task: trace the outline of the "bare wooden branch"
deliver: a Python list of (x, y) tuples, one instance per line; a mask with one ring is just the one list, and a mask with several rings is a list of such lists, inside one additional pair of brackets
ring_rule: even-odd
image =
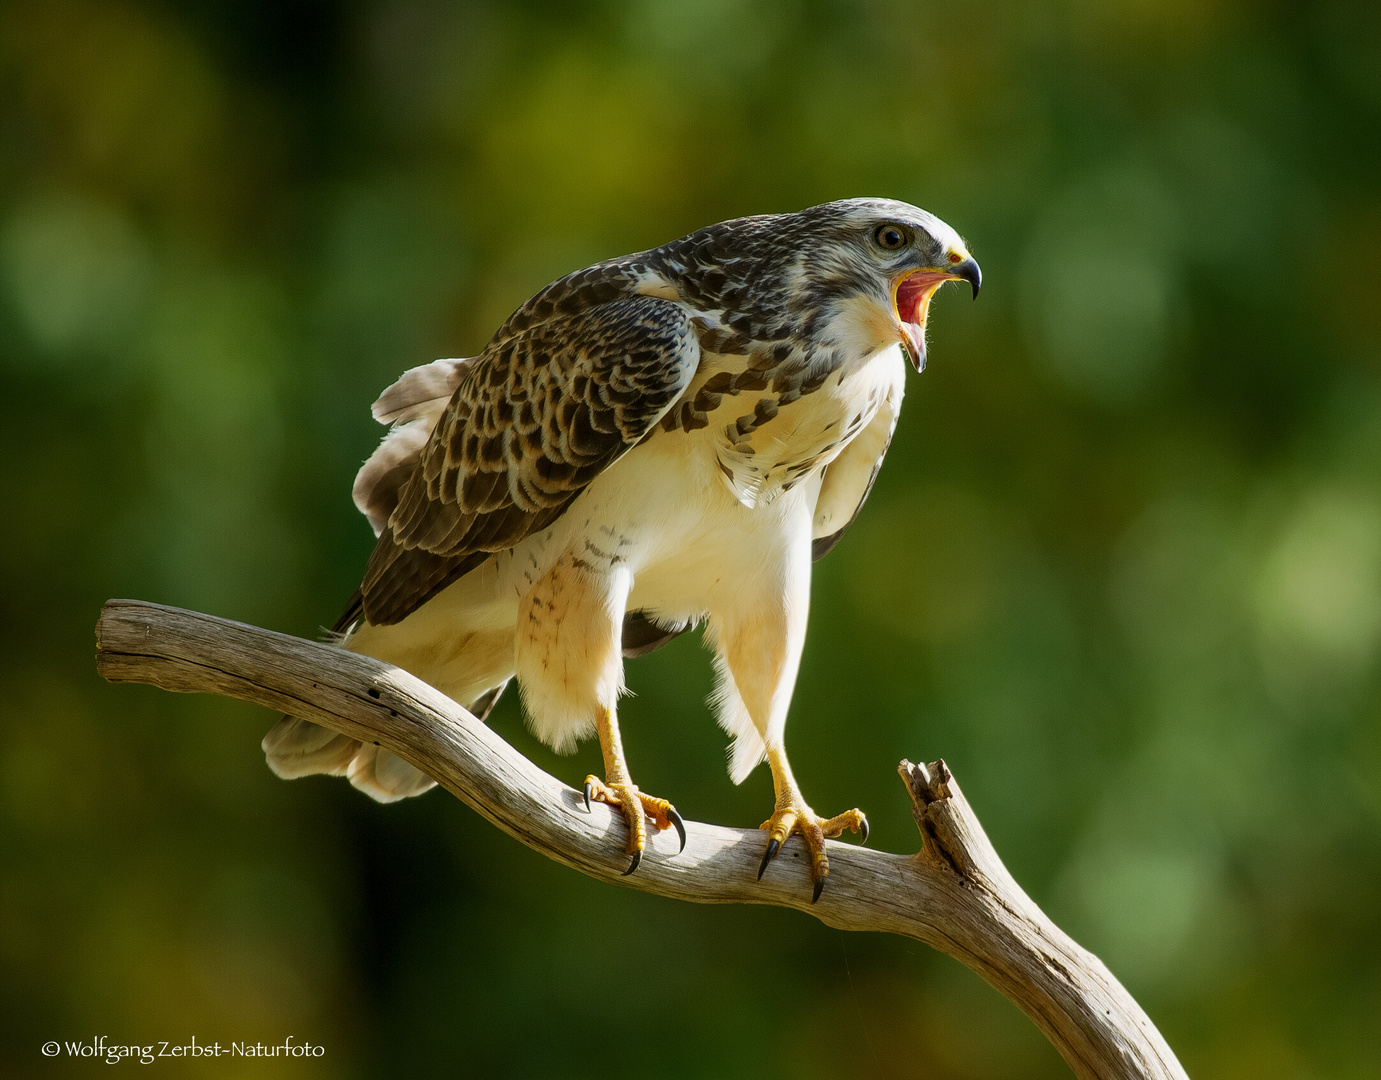
[(755, 875), (766, 841), (764, 833), (687, 821), (688, 844), (678, 856), (674, 834), (654, 832), (638, 873), (624, 878), (623, 819), (603, 803), (586, 812), (581, 794), (544, 772), (450, 699), (398, 668), (341, 649), (185, 610), (129, 600), (111, 600), (97, 624), (99, 674), (111, 682), (146, 682), (173, 691), (221, 694), (307, 718), (358, 739), (374, 742), (410, 761), (499, 828), (548, 857), (606, 882), (692, 902), (774, 904), (806, 912), (835, 928), (891, 932), (920, 940), (969, 966), (1029, 1015), (1081, 1079), (1167, 1080), (1186, 1076), (1169, 1047), (1138, 1005), (1098, 959), (1072, 941), (1043, 914), (1007, 872), (943, 761), (900, 765), (924, 844), (920, 853), (904, 857), (831, 841), (829, 885), (813, 906), (804, 849), (794, 836), (762, 882)]

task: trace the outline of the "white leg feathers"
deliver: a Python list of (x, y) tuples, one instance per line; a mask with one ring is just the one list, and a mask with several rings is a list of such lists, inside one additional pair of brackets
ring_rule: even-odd
[(716, 652), (717, 688), (712, 699), (721, 725), (734, 737), (729, 765), (732, 782), (739, 784), (766, 755), (768, 748), (781, 743), (804, 642), (808, 612), (810, 577), (808, 537), (793, 546), (780, 564), (766, 567), (753, 581), (723, 600), (719, 609), (710, 612), (709, 635)]
[(729, 749), (729, 772), (733, 784), (741, 784), (766, 755), (766, 745), (735, 684), (732, 671), (722, 652), (717, 652), (714, 661), (717, 676), (716, 687), (711, 696), (710, 703), (716, 713), (719, 725), (733, 737)]
[(598, 566), (584, 557), (566, 553), (529, 590), (519, 605), (515, 655), (517, 675), (532, 732), (560, 754), (574, 751), (577, 740), (594, 732), (594, 720), (600, 708), (613, 712), (624, 689), (621, 641), (622, 623), (632, 576), (626, 566)]

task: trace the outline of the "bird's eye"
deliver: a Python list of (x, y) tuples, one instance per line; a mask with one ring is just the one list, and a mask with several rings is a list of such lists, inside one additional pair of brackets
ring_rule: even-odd
[(899, 250), (906, 245), (906, 237), (900, 228), (894, 225), (884, 224), (876, 229), (874, 233), (874, 240), (883, 249), (891, 251)]

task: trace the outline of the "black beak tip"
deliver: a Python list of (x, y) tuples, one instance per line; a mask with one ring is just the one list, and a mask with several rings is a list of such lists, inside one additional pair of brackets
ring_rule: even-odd
[(960, 277), (971, 285), (973, 299), (977, 299), (981, 287), (982, 279), (981, 269), (975, 260), (968, 258), (956, 267), (954, 272)]

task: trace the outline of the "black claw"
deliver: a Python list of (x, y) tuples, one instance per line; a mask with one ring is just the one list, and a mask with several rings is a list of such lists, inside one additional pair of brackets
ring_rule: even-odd
[(642, 855), (642, 849), (639, 849), (634, 852), (629, 866), (622, 876), (629, 876), (638, 868)]
[(866, 817), (863, 817), (861, 821), (861, 836), (860, 845), (866, 845), (869, 837), (869, 826)]
[(680, 837), (680, 847), (678, 854), (684, 851), (687, 840), (687, 835), (684, 821), (678, 811), (673, 807), (669, 807), (667, 811), (667, 816)]
[(587, 812), (591, 812), (592, 808), (591, 802), (593, 793), (593, 784), (586, 782), (584, 789), (584, 801)]
[(825, 882), (823, 877), (814, 882), (813, 894), (812, 899), (812, 904), (818, 901), (822, 893)]
[(781, 845), (779, 840), (774, 837), (770, 840), (760, 865), (758, 876), (760, 881), (768, 865), (780, 849)]

